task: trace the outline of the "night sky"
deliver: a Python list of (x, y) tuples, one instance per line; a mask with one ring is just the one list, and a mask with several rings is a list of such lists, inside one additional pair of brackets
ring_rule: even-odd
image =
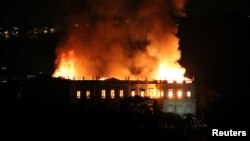
[(250, 8), (249, 10), (250, 2), (247, 0), (188, 0), (187, 6), (187, 15), (194, 16), (201, 16), (213, 14), (223, 12), (229, 12), (229, 13), (233, 12), (237, 12), (247, 14), (245, 15), (250, 14)]
[[(65, 3), (65, 0), (1, 0), (0, 5), (1, 5), (0, 14), (0, 23), (5, 24), (13, 24), (23, 22), (27, 22), (36, 24), (40, 24), (53, 23), (57, 18), (60, 14), (63, 3)], [(246, 14), (246, 15), (250, 15), (249, 1), (245, 0), (193, 0), (189, 0), (186, 7), (187, 15), (190, 16), (202, 16), (215, 13), (226, 12), (238, 12)]]
[(29, 23), (36, 24), (44, 24), (53, 23), (58, 16), (60, 9), (60, 0), (4, 0), (0, 2), (1, 7), (0, 12), (0, 23), (7, 24)]

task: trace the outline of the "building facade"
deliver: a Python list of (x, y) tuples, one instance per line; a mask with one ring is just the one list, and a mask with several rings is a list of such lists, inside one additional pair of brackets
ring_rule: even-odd
[(161, 101), (158, 103), (161, 103), (160, 108), (163, 112), (171, 112), (176, 113), (182, 115), (188, 113), (195, 114), (196, 112), (195, 85), (190, 81), (183, 81), (182, 83), (178, 83), (173, 81), (157, 80), (153, 81), (141, 80), (120, 80), (113, 78), (102, 80), (94, 79), (96, 80), (76, 80), (72, 81), (70, 88), (70, 95), (73, 99), (78, 100), (82, 100), (86, 99), (95, 98), (111, 100), (117, 100), (128, 97), (136, 97), (134, 96), (148, 97), (154, 99)]

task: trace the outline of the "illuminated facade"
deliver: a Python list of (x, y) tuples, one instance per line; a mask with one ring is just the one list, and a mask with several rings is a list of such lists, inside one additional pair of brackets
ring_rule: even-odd
[(107, 100), (117, 100), (128, 97), (132, 97), (136, 96), (147, 97), (158, 100), (160, 105), (160, 109), (164, 112), (171, 112), (176, 113), (182, 115), (188, 113), (196, 114), (195, 86), (191, 82), (185, 81), (182, 83), (173, 82), (161, 80), (152, 81), (142, 80), (120, 80), (112, 78), (105, 80), (84, 80), (72, 81), (70, 89), (70, 95), (73, 99), (78, 100), (82, 100), (92, 98), (97, 98)]

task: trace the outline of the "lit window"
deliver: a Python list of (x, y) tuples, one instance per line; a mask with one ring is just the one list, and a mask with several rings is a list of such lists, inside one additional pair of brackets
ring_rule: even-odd
[(81, 97), (81, 91), (78, 90), (76, 95), (77, 99), (80, 99)]
[(86, 98), (90, 98), (90, 91), (86, 91)]
[(124, 96), (124, 91), (122, 90), (119, 91), (119, 95), (122, 99)]
[(149, 94), (150, 98), (153, 98), (155, 96), (155, 92), (154, 88), (149, 88), (149, 92), (150, 96)]
[(105, 99), (106, 97), (106, 91), (104, 90), (102, 90), (101, 93), (102, 98)]
[(141, 90), (141, 97), (144, 97), (145, 95), (145, 91), (143, 90)]
[(115, 90), (111, 90), (110, 92), (111, 96), (111, 98), (115, 98)]
[(182, 91), (178, 91), (177, 93), (177, 97), (180, 98), (182, 97)]
[(158, 91), (157, 94), (157, 98), (161, 97), (160, 96), (160, 91)]
[(135, 90), (132, 90), (131, 95), (133, 98), (135, 95)]
[(191, 96), (191, 92), (189, 91), (187, 91), (187, 97), (190, 98)]
[(153, 94), (153, 98), (156, 98), (157, 96), (156, 90)]
[(171, 98), (169, 99), (173, 98), (173, 91), (171, 90), (169, 91), (168, 92), (168, 98)]
[(165, 96), (164, 95), (164, 92), (162, 90), (161, 92), (161, 97)]

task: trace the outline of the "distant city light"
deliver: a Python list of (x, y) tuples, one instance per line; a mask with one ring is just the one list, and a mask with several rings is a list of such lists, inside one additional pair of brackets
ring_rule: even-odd
[(6, 83), (8, 81), (6, 80), (1, 80), (0, 82), (2, 83)]
[(27, 79), (30, 79), (35, 78), (35, 75), (27, 75)]
[(22, 30), (22, 34), (20, 34), (21, 32), (19, 28), (15, 26), (13, 26), (10, 28), (0, 27), (0, 38), (5, 39), (9, 39), (14, 38), (12, 39), (18, 38), (23, 35), (28, 34), (28, 38), (31, 39), (38, 38), (43, 35), (46, 34), (54, 34), (56, 32), (56, 28), (54, 27), (50, 27), (46, 26), (42, 27), (36, 27), (28, 29), (25, 31)]
[(55, 31), (55, 29), (54, 28), (50, 28), (50, 33), (54, 33)]
[(2, 70), (6, 70), (8, 68), (6, 67), (1, 67)]

